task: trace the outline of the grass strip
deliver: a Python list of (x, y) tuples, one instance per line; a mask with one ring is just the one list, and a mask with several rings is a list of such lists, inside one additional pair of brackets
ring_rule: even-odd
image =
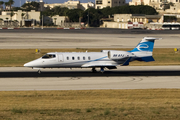
[(161, 119), (166, 120), (172, 119), (173, 120), (180, 120), (180, 113), (179, 115), (180, 108), (180, 89), (139, 89), (135, 90), (95, 90), (63, 91), (11, 91), (6, 91), (0, 92), (0, 120), (18, 120), (22, 119), (31, 120), (37, 120), (41, 119), (46, 120), (74, 120), (72, 119), (81, 120), (89, 120), (93, 119), (97, 120), (104, 119), (111, 119), (116, 120), (120, 119), (127, 120), (151, 120), (149, 119), (157, 120)]
[[(41, 49), (41, 52), (36, 54), (35, 49), (1, 49), (0, 52), (0, 67), (21, 67), (26, 63), (33, 60), (38, 58), (41, 57), (48, 52), (87, 52), (85, 51), (92, 52), (97, 52), (103, 50), (101, 49), (87, 49), (78, 48), (74, 49)], [(153, 56), (155, 60), (154, 62), (144, 62), (134, 61), (129, 64), (132, 66), (141, 66), (148, 65), (146, 66), (159, 65), (180, 65), (180, 53), (178, 52), (174, 52), (174, 49), (170, 48), (155, 48), (153, 54)], [(130, 49), (110, 49), (113, 50), (125, 50), (123, 51), (132, 50)]]

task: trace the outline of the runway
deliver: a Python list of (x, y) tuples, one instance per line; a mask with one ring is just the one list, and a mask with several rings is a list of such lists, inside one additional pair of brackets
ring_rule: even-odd
[(151, 76), (180, 76), (180, 70), (162, 70), (160, 71), (156, 70), (140, 71), (132, 70), (126, 71), (120, 70), (112, 71), (114, 70), (108, 71), (108, 70), (103, 73), (99, 72), (95, 73), (92, 73), (90, 69), (85, 71), (74, 71), (72, 72), (69, 68), (69, 71), (49, 71), (42, 71), (42, 73), (40, 74), (37, 73), (37, 71), (31, 72), (0, 72), (0, 78), (32, 78), (36, 77), (40, 78), (47, 77), (80, 77), (122, 77), (139, 76), (144, 76), (142, 77)]
[(125, 67), (120, 67), (119, 66), (117, 70), (113, 70), (107, 71), (103, 73), (91, 73), (90, 69), (72, 69), (74, 70), (66, 69), (48, 69), (42, 70), (42, 74), (37, 74), (37, 70), (33, 70), (29, 68), (0, 68), (0, 91), (8, 91), (31, 90), (80, 90), (103, 89), (141, 89), (164, 88), (180, 88), (180, 66), (129, 66)]
[(80, 30), (68, 30), (46, 29), (43, 30), (39, 29), (35, 30), (31, 29), (26, 29), (12, 30), (8, 31), (8, 30), (3, 31), (3, 29), (0, 33), (0, 49), (32, 49), (63, 48), (133, 48), (138, 44), (140, 40), (144, 37), (150, 36), (151, 37), (162, 38), (162, 40), (156, 41), (155, 46), (155, 48), (179, 48), (180, 44), (179, 40), (180, 38), (180, 30), (178, 31), (159, 31), (137, 30), (131, 30), (113, 29), (91, 28), (90, 29)]

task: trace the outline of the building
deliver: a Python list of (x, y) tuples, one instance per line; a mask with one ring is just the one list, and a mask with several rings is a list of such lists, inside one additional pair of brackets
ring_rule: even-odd
[(38, 24), (40, 24), (40, 12), (38, 11), (32, 10), (29, 12), (23, 11), (21, 10), (17, 10), (19, 11), (14, 11), (13, 13), (10, 11), (2, 11), (2, 15), (1, 13), (0, 18), (4, 21), (10, 21), (8, 20), (13, 21), (18, 21), (18, 25), (21, 26), (29, 26), (27, 27), (32, 26)]
[(180, 0), (132, 0), (132, 2), (129, 2), (129, 5), (147, 5), (151, 6), (157, 10), (160, 14), (169, 13), (180, 13)]
[(52, 17), (50, 16), (44, 16), (43, 23), (44, 21), (44, 24), (48, 25), (52, 25), (52, 23), (55, 25), (60, 25), (66, 22), (67, 20), (68, 22), (68, 17), (66, 16), (62, 16), (57, 15), (53, 16)]
[(155, 23), (163, 23), (163, 16), (161, 15), (153, 15), (137, 14), (114, 14), (114, 21), (112, 22), (108, 22), (106, 21), (102, 23), (104, 24), (100, 27), (116, 28), (126, 29), (133, 28), (140, 28), (138, 27), (142, 28), (147, 24), (152, 22)]
[[(172, 6), (170, 6), (170, 8), (165, 10), (164, 13), (167, 14), (180, 14), (180, 3), (176, 3)], [(157, 11), (160, 12), (162, 11)]]
[(163, 4), (167, 2), (164, 0), (132, 0), (132, 2), (129, 2), (129, 5), (148, 5), (154, 7), (156, 9), (163, 9)]
[(162, 15), (152, 15), (138, 14), (114, 14), (114, 21), (117, 22), (142, 22), (144, 24), (152, 22), (157, 22), (162, 23), (163, 21)]
[(72, 0), (62, 3), (46, 4), (44, 4), (44, 7), (49, 7), (51, 9), (55, 7), (55, 6), (66, 7), (69, 9), (78, 9), (80, 6), (80, 1), (70, 1)]
[(89, 8), (95, 8), (95, 4), (93, 2), (90, 2), (86, 3), (79, 3), (81, 4), (81, 8), (79, 9), (85, 10)]
[(126, 1), (124, 0), (95, 0), (95, 8), (97, 9), (101, 9), (105, 7), (111, 7), (122, 6), (126, 4)]
[(67, 7), (69, 9), (80, 9), (85, 10), (89, 8), (89, 7), (93, 7), (94, 9), (95, 5), (95, 4), (91, 2), (85, 3), (80, 3), (80, 1), (75, 1), (69, 0), (69, 1), (62, 3), (58, 3), (48, 4), (44, 4), (44, 7), (49, 7), (51, 9), (57, 6), (63, 7)]
[(3, 5), (0, 5), (0, 11), (4, 10), (3, 9)]

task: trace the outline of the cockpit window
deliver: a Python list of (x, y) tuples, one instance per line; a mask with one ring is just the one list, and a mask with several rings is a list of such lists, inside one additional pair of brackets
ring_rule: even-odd
[(45, 54), (42, 58), (44, 59), (55, 58), (57, 56), (54, 54)]

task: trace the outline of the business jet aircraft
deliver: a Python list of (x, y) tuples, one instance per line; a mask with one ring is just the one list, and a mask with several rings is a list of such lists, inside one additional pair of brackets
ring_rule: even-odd
[(101, 68), (100, 72), (104, 72), (104, 68), (112, 69), (116, 69), (116, 66), (121, 65), (119, 66), (129, 65), (129, 62), (137, 60), (139, 61), (143, 61), (147, 62), (154, 61), (154, 59), (152, 56), (153, 49), (154, 45), (154, 40), (155, 42), (156, 38), (150, 37), (144, 37), (136, 47), (131, 51), (125, 51), (107, 50), (103, 50), (100, 52), (70, 52), (72, 53), (64, 52), (54, 52), (48, 53), (43, 56), (40, 58), (30, 62), (29, 62), (23, 65), (26, 67), (30, 67), (34, 69), (39, 69), (37, 73), (41, 73), (40, 69), (43, 68), (92, 68), (92, 72), (96, 72), (96, 68)]

